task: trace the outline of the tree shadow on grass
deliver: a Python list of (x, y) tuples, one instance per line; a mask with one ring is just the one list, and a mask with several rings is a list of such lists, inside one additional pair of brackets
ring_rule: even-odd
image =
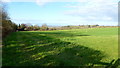
[(100, 51), (92, 49), (87, 47), (81, 46), (75, 46), (71, 48), (65, 48), (64, 50), (57, 54), (52, 55), (48, 55), (43, 58), (37, 61), (44, 61), (44, 65), (45, 64), (49, 66), (85, 66), (95, 64), (101, 64), (100, 61), (101, 63), (101, 59), (105, 57)]
[[(13, 36), (15, 37), (6, 41), (9, 41), (5, 43), (8, 46), (4, 46), (3, 49), (3, 66), (81, 66), (95, 64), (99, 64), (103, 65), (104, 62), (101, 62), (101, 59), (105, 57), (103, 53), (97, 50), (80, 45), (78, 45), (74, 43), (62, 41), (60, 39), (54, 38), (49, 36), (41, 35), (41, 32), (19, 32), (21, 33), (16, 33), (16, 36)], [(12, 45), (14, 46), (9, 46)], [(16, 37), (16, 40), (15, 38)]]
[[(35, 32), (40, 34), (44, 34), (48, 35), (46, 34), (50, 35), (63, 37), (68, 37), (81, 36), (90, 36), (90, 35), (79, 33), (80, 34), (75, 34), (68, 31), (64, 32), (65, 31), (62, 31), (58, 32)], [(34, 33), (34, 32), (33, 31), (33, 33)]]

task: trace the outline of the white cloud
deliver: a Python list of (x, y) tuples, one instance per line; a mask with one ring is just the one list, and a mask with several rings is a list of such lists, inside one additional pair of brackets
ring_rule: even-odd
[(110, 3), (114, 2), (118, 2), (118, 0), (108, 0), (110, 1), (104, 0), (36, 0), (36, 3), (40, 5), (45, 5), (46, 3), (55, 2), (78, 2), (82, 3), (85, 2), (93, 4), (93, 5), (98, 4), (104, 4), (108, 3), (112, 2)]
[(89, 21), (108, 21), (109, 22), (110, 21), (117, 22), (118, 13), (117, 9), (118, 9), (117, 5), (118, 7), (118, 0), (108, 0), (110, 1), (104, 0), (92, 0), (87, 2), (83, 5), (80, 4), (82, 3), (79, 3), (75, 5), (68, 5), (64, 7), (71, 8), (75, 8), (70, 10), (64, 11), (64, 15), (65, 14), (73, 16), (77, 16), (82, 17), (86, 20)]
[(42, 6), (47, 3), (52, 1), (54, 0), (36, 0), (36, 3), (41, 6)]
[[(113, 23), (117, 23), (118, 15), (117, 17), (118, 13), (118, 2), (120, 1), (116, 0), (108, 0), (110, 1), (106, 0), (48, 0), (50, 1), (46, 0), (36, 0), (37, 4), (41, 5), (41, 6), (51, 2), (68, 2), (68, 4), (65, 4), (67, 5), (63, 7), (66, 8), (71, 8), (71, 11), (70, 9), (68, 10), (63, 11), (65, 15), (71, 16), (74, 17), (74, 21), (73, 19), (62, 19), (58, 22), (65, 22), (63, 23), (67, 22), (69, 23), (72, 22), (70, 23), (74, 22), (75, 24), (75, 22), (79, 24), (81, 22), (85, 22), (83, 23), (87, 22), (86, 23), (90, 22), (95, 23), (110, 24), (113, 22)], [(77, 2), (77, 4), (69, 4), (69, 2)]]
[(36, 0), (36, 3), (41, 6), (42, 6), (48, 3), (53, 2), (87, 2), (89, 0)]
[(11, 2), (11, 0), (0, 0), (3, 2)]

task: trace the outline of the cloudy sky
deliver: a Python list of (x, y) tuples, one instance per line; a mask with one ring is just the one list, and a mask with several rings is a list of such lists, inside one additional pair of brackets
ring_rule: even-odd
[(117, 25), (118, 23), (118, 4), (119, 0), (1, 0), (8, 4), (7, 8), (8, 12), (8, 13), (12, 20), (14, 22), (18, 24), (21, 23), (28, 23), (41, 25), (45, 23), (49, 25), (57, 26), (68, 25), (89, 25), (93, 24), (106, 25)]

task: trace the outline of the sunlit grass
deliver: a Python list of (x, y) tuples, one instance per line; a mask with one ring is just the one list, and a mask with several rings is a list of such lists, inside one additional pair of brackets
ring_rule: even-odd
[(110, 63), (113, 59), (116, 59), (117, 61), (118, 55), (118, 29), (116, 28), (92, 28), (88, 29), (79, 29), (65, 30), (47, 31), (29, 31), (19, 32), (13, 33), (4, 40), (4, 42), (3, 42), (5, 46), (3, 46), (3, 64), (4, 66), (8, 65), (19, 66), (58, 66), (72, 66), (91, 65), (93, 64), (98, 65), (102, 65), (106, 63)]

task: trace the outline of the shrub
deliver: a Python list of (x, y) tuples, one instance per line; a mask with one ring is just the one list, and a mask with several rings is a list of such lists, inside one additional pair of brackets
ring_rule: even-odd
[[(2, 24), (2, 39), (3, 39), (12, 32), (15, 32), (17, 28), (17, 25), (11, 21), (5, 9), (5, 7), (2, 3), (2, 11), (0, 11), (0, 15), (3, 15), (1, 16), (2, 18), (1, 17), (2, 22), (1, 20)], [(1, 3), (0, 2), (0, 4), (1, 4)], [(3, 6), (4, 6), (4, 7), (3, 8)]]

